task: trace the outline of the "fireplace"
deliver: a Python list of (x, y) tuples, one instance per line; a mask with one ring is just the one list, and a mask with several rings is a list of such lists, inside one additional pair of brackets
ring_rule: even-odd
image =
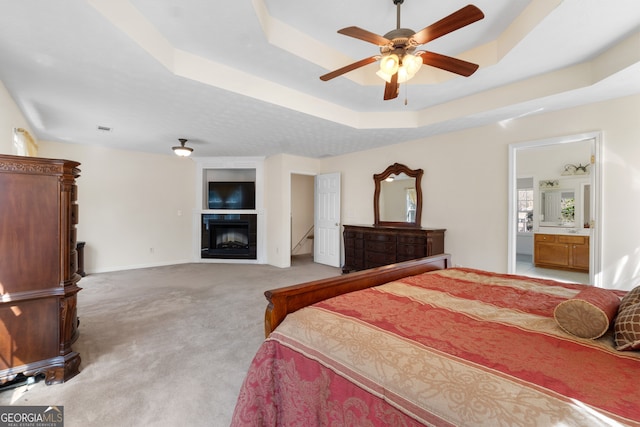
[(264, 175), (263, 158), (233, 157), (221, 157), (219, 158), (197, 159), (199, 177), (196, 188), (196, 207), (193, 231), (194, 257), (202, 262), (214, 262), (264, 263), (264, 243), (266, 232), (262, 215), (263, 199), (263, 179)]
[(256, 259), (256, 214), (202, 214), (202, 221), (201, 246), (201, 258), (236, 259)]

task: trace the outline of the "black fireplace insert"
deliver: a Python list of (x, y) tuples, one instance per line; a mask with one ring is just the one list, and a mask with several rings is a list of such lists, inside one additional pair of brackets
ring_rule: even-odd
[(256, 259), (256, 214), (202, 214), (202, 221), (201, 244), (201, 258), (207, 258), (232, 259)]

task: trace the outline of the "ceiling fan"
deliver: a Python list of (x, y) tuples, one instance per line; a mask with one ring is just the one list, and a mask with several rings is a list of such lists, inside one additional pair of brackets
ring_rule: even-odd
[(355, 26), (343, 28), (338, 33), (375, 44), (380, 47), (380, 55), (374, 55), (328, 73), (319, 78), (326, 81), (374, 62), (380, 59), (380, 69), (376, 74), (386, 81), (384, 93), (384, 100), (395, 99), (398, 95), (399, 84), (405, 82), (414, 76), (423, 63), (438, 68), (467, 77), (473, 74), (479, 68), (477, 64), (472, 63), (438, 53), (420, 50), (416, 51), (417, 47), (484, 18), (483, 12), (474, 5), (468, 5), (427, 27), (418, 32), (400, 27), (400, 11), (403, 0), (392, 0), (397, 7), (397, 28), (381, 36)]

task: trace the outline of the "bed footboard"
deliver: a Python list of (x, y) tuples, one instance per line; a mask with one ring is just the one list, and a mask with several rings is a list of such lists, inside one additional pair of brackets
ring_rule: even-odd
[(282, 321), (288, 314), (304, 307), (329, 298), (346, 293), (379, 285), (405, 277), (419, 274), (430, 271), (443, 269), (451, 267), (451, 256), (447, 254), (438, 255), (380, 267), (339, 276), (266, 291), (265, 296), (269, 302), (265, 314), (265, 336), (269, 335)]

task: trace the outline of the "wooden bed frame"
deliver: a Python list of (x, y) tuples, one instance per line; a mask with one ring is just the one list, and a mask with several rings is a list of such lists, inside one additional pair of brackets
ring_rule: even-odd
[(346, 293), (387, 283), (405, 277), (419, 274), (430, 271), (445, 269), (451, 267), (451, 257), (448, 253), (434, 256), (398, 263), (339, 276), (266, 291), (265, 296), (269, 302), (265, 314), (265, 337), (269, 335), (282, 321), (287, 315), (301, 308), (332, 297)]

